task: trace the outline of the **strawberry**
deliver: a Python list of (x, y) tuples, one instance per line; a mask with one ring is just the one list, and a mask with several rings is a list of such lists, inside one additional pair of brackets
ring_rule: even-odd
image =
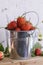
[(36, 50), (35, 48), (35, 52), (36, 56), (40, 56), (41, 54), (41, 49), (37, 48)]
[(17, 25), (20, 27), (25, 24), (26, 21), (24, 17), (18, 17), (17, 20)]
[(36, 29), (33, 25), (30, 30), (35, 30)]
[(16, 31), (20, 31), (22, 30), (18, 27), (14, 30)]
[(1, 61), (4, 57), (4, 55), (2, 51), (0, 51), (0, 59)]
[(20, 28), (25, 31), (29, 31), (31, 29), (32, 25), (31, 23), (27, 22)]
[(17, 23), (15, 21), (11, 21), (7, 26), (7, 29), (12, 30), (16, 28), (17, 27)]

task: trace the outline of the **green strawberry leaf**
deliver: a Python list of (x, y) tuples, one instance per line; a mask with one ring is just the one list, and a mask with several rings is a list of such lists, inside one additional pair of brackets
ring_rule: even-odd
[(1, 42), (0, 44), (0, 51), (4, 52), (4, 48)]
[(8, 47), (6, 47), (4, 53), (6, 53), (4, 54), (9, 53), (9, 51)]
[(41, 56), (43, 56), (43, 52), (41, 52)]
[(10, 56), (9, 49), (10, 48), (6, 47), (4, 52), (4, 56), (7, 57), (9, 57)]
[(31, 56), (34, 57), (36, 56), (35, 53), (32, 53)]

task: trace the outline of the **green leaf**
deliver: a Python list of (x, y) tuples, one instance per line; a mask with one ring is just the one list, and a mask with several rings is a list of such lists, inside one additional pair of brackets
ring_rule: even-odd
[(4, 52), (5, 54), (9, 53), (9, 51), (8, 47), (6, 47)]
[(35, 49), (39, 48), (40, 50), (42, 48), (41, 44), (38, 42), (36, 42), (33, 47), (32, 50), (35, 51)]
[(34, 57), (36, 56), (35, 53), (32, 53), (31, 56)]
[(43, 56), (43, 52), (41, 52), (41, 56)]
[(4, 48), (2, 44), (0, 42), (0, 51), (4, 52)]
[(4, 52), (4, 56), (7, 57), (9, 57), (10, 56), (9, 49), (10, 48), (6, 47)]

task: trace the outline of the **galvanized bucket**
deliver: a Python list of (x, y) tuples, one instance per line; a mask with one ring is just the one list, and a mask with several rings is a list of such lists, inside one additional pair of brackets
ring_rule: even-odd
[[(32, 35), (30, 35), (26, 32), (20, 32), (10, 31), (10, 36), (9, 34), (10, 38), (9, 36), (8, 41), (9, 47), (10, 57), (14, 59), (27, 59), (31, 57), (31, 51), (33, 44), (33, 39)], [(9, 43), (9, 41), (10, 41), (10, 42)]]

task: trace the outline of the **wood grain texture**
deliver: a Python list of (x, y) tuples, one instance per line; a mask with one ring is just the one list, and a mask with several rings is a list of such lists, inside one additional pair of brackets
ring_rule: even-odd
[(0, 60), (0, 65), (43, 65), (43, 57), (33, 57), (35, 58), (31, 58), (27, 60), (13, 60), (8, 58), (4, 58), (1, 62)]

